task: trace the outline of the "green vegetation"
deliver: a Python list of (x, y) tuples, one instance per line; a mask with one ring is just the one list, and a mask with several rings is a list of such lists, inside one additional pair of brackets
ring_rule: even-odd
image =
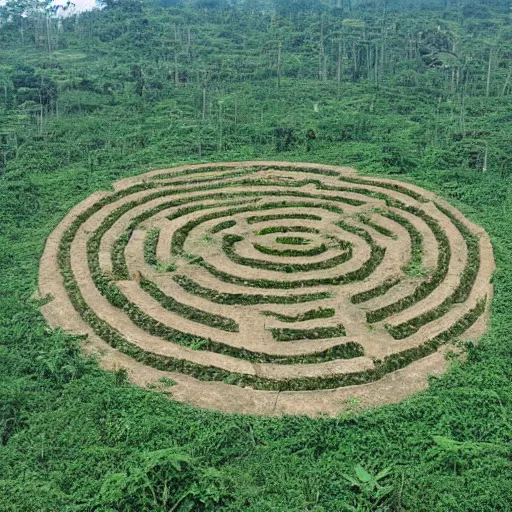
[(303, 237), (276, 237), (276, 242), (281, 244), (288, 245), (309, 245), (312, 241)]
[(128, 269), (125, 257), (125, 249), (130, 239), (132, 233), (131, 230), (126, 232), (118, 238), (113, 245), (111, 251), (111, 255), (113, 274), (115, 280), (130, 279), (130, 275)]
[(310, 310), (298, 315), (294, 316), (285, 315), (269, 311), (262, 312), (261, 314), (265, 316), (273, 317), (282, 322), (290, 323), (301, 322), (321, 318), (329, 318), (335, 316), (335, 310), (332, 308), (320, 308), (318, 309)]
[(278, 233), (292, 233), (297, 232), (318, 234), (321, 232), (316, 229), (303, 226), (277, 226), (273, 227), (264, 228), (254, 233), (257, 235), (264, 235)]
[[(299, 329), (279, 328), (271, 329), (272, 335), (276, 341), (283, 342), (302, 340), (312, 340), (346, 336), (346, 331), (342, 324), (330, 327), (321, 327), (309, 329)], [(358, 355), (363, 355), (363, 352), (359, 351)]]
[(422, 195), (414, 191), (399, 184), (395, 183), (384, 183), (380, 181), (376, 181), (369, 179), (351, 178), (345, 177), (341, 177), (340, 180), (346, 182), (362, 185), (375, 185), (380, 188), (384, 188), (404, 194), (422, 202), (428, 202), (428, 200), (422, 197)]
[(155, 266), (158, 264), (156, 253), (159, 240), (160, 236), (160, 229), (157, 228), (153, 228), (147, 231), (144, 241), (144, 257), (145, 261), (148, 265)]
[(395, 238), (393, 237), (397, 236), (392, 232), (386, 228), (377, 224), (371, 220), (371, 219), (364, 215), (360, 215), (359, 218), (364, 224), (372, 228), (379, 233), (387, 237)]
[[(348, 244), (344, 245), (345, 252), (323, 261), (303, 264), (297, 263), (276, 263), (252, 258), (242, 257), (237, 253), (235, 248), (236, 244), (244, 240), (243, 236), (235, 235), (225, 235), (223, 239), (223, 250), (227, 257), (236, 264), (273, 271), (289, 273), (313, 271), (333, 268), (349, 260), (352, 256), (351, 246)], [(323, 246), (319, 246), (320, 251), (315, 254), (320, 254), (324, 252)], [(296, 251), (290, 250), (289, 256), (295, 255)], [(259, 245), (259, 249), (265, 251), (265, 247)], [(208, 264), (202, 263), (205, 267)]]
[(444, 315), (456, 304), (467, 300), (477, 276), (480, 265), (480, 250), (478, 237), (471, 232), (468, 228), (449, 211), (438, 204), (436, 206), (449, 218), (459, 231), (466, 244), (467, 250), (467, 260), (459, 281), (459, 283), (451, 295), (446, 298), (439, 306), (420, 315), (402, 324), (395, 326), (386, 326), (391, 335), (396, 339), (402, 339), (415, 333), (424, 325)]
[(174, 281), (178, 283), (185, 291), (216, 303), (230, 305), (245, 305), (268, 304), (295, 304), (325, 299), (333, 297), (330, 292), (320, 292), (305, 294), (279, 296), (273, 295), (220, 293), (215, 290), (209, 289), (201, 286), (185, 275), (178, 275), (173, 277)]
[(415, 226), (406, 218), (391, 211), (388, 212), (383, 212), (382, 215), (396, 222), (404, 227), (407, 231), (410, 237), (411, 257), (407, 265), (402, 269), (407, 276), (416, 276), (424, 274), (422, 267), (422, 259), (424, 251), (423, 242), (423, 236)]
[(319, 255), (325, 253), (328, 249), (327, 245), (323, 244), (312, 248), (303, 250), (291, 249), (286, 249), (282, 250), (264, 246), (260, 244), (253, 244), (254, 248), (260, 252), (264, 254), (286, 257), (302, 257)]
[[(374, 323), (383, 320), (393, 314), (403, 311), (412, 305), (422, 300), (435, 290), (446, 277), (448, 272), (451, 253), (450, 243), (445, 233), (436, 220), (417, 208), (401, 206), (404, 210), (414, 214), (422, 219), (426, 223), (433, 233), (438, 243), (438, 259), (436, 268), (433, 273), (420, 283), (411, 294), (393, 303), (376, 310), (367, 312), (367, 322)], [(411, 240), (416, 244), (417, 249), (413, 251), (413, 260), (416, 252), (416, 257), (421, 256), (422, 251), (419, 247), (420, 239), (421, 234), (410, 231)], [(415, 264), (412, 268), (418, 268), (417, 260)]]
[(240, 170), (221, 173), (229, 168), (224, 169), (221, 167), (217, 169), (210, 167), (205, 168), (194, 170), (187, 170), (176, 173), (170, 174), (163, 173), (153, 177), (152, 179), (160, 181), (172, 178), (201, 174), (207, 172), (212, 172), (214, 169), (217, 174), (216, 176), (197, 179), (188, 178), (181, 181), (172, 181), (169, 185), (175, 186), (214, 182), (234, 178), (245, 176), (252, 174), (260, 170), (257, 168), (247, 168)]
[[(236, 202), (227, 202), (223, 203), (207, 204), (202, 204), (202, 203), (190, 206), (185, 206), (177, 209), (171, 214), (167, 216), (167, 219), (171, 221), (192, 213), (208, 209), (211, 209), (221, 207), (233, 206), (237, 204)], [(217, 195), (209, 197), (218, 197)], [(198, 201), (201, 199), (195, 199)]]
[[(291, 202), (281, 201), (283, 202), (267, 203), (228, 209), (223, 211), (210, 213), (188, 222), (174, 233), (171, 246), (171, 252), (175, 255), (179, 255), (183, 253), (183, 246), (188, 235), (194, 228), (205, 222), (226, 217), (230, 217), (234, 215), (251, 211), (269, 210), (274, 209), (299, 207), (313, 207), (332, 211), (333, 209), (337, 211), (337, 207), (323, 203)], [(326, 199), (324, 196), (317, 196), (305, 193), (297, 192), (269, 191), (268, 193), (250, 192), (246, 192), (235, 194), (229, 194), (230, 197), (240, 196), (241, 197), (266, 195), (271, 196), (294, 196)], [(170, 218), (177, 218), (193, 211), (198, 211), (202, 209), (200, 204), (192, 207), (179, 210), (173, 214)], [(221, 194), (222, 197), (226, 197), (226, 194)], [(208, 189), (199, 189), (203, 191)], [(199, 200), (195, 197), (194, 200)]]
[(275, 215), (255, 216), (249, 217), (246, 219), (249, 224), (274, 220), (281, 220), (296, 219), (321, 221), (322, 217), (316, 215), (306, 214), (283, 214), (281, 215), (277, 214)]
[[(333, 277), (304, 279), (289, 281), (274, 281), (262, 279), (247, 279), (236, 276), (220, 270), (201, 259), (196, 263), (219, 279), (228, 283), (243, 285), (249, 287), (272, 289), (293, 289), (314, 286), (322, 286), (346, 284), (361, 281), (367, 278), (380, 264), (384, 258), (385, 253), (385, 249), (375, 243), (366, 230), (341, 222), (337, 223), (341, 228), (363, 238), (371, 248), (370, 258), (363, 263), (358, 269)], [(318, 263), (314, 268), (318, 269), (321, 264), (324, 269), (326, 264), (335, 266), (351, 258), (351, 252), (350, 250), (345, 253), (325, 262)], [(235, 242), (240, 237), (228, 238), (223, 251), (230, 250), (231, 244)], [(265, 268), (269, 268), (270, 263), (265, 261)], [(241, 262), (240, 256), (231, 256)], [(246, 259), (242, 260), (247, 264)]]
[(142, 277), (140, 281), (140, 285), (143, 290), (150, 294), (152, 298), (159, 302), (163, 308), (193, 321), (215, 328), (230, 332), (239, 332), (239, 326), (234, 320), (218, 315), (211, 314), (194, 307), (183, 304), (172, 297), (166, 295), (152, 282)]
[[(512, 418), (512, 248), (509, 235), (512, 222), (511, 170), (512, 96), (509, 6), (503, 1), (411, 0), (319, 2), (257, 0), (232, 7), (220, 0), (104, 1), (108, 9), (57, 20), (33, 4), (10, 1), (0, 7), (0, 272), (0, 511), (5, 512), (96, 511), (285, 511), (338, 512), (343, 510), (436, 512), (507, 511), (512, 503), (510, 441)], [(478, 346), (468, 345), (467, 363), (455, 360), (447, 376), (431, 378), (430, 389), (405, 402), (360, 413), (358, 407), (336, 418), (234, 416), (192, 408), (126, 383), (126, 372), (102, 372), (94, 359), (81, 355), (79, 338), (48, 328), (31, 297), (37, 285), (38, 262), (48, 235), (73, 206), (97, 190), (107, 190), (115, 180), (180, 163), (251, 159), (279, 159), (349, 165), (367, 173), (409, 181), (441, 194), (491, 234), (498, 266), (490, 329)], [(320, 381), (326, 387), (372, 380), (426, 355), (453, 337), (459, 337), (483, 313), (483, 301), (452, 327), (427, 345), (378, 362), (374, 373)], [(204, 378), (212, 378), (211, 371), (141, 353), (88, 311), (87, 320), (105, 338), (137, 359)], [(217, 294), (176, 275), (174, 279), (210, 300), (235, 304), (276, 302), (272, 295)], [(464, 298), (476, 261), (472, 240), (465, 236), (472, 262), (464, 271), (455, 302)], [(328, 292), (278, 297), (286, 304), (329, 297)], [(218, 371), (214, 378), (256, 387), (263, 383)], [(344, 177), (345, 189), (360, 193), (369, 180)], [(115, 266), (122, 273), (123, 238), (116, 243)], [(136, 188), (158, 195), (159, 179)], [(413, 192), (391, 183), (387, 189), (415, 197)], [(312, 232), (293, 226), (277, 233)], [(209, 180), (194, 183), (191, 187), (219, 184)], [(315, 382), (300, 382), (296, 389), (314, 387)], [(233, 197), (236, 206), (250, 197)], [(283, 383), (266, 383), (277, 391)], [(382, 321), (394, 311), (381, 312)]]
[(389, 290), (401, 282), (401, 278), (390, 278), (380, 285), (374, 288), (367, 291), (356, 294), (351, 297), (351, 302), (354, 304), (360, 304), (368, 301), (379, 296), (381, 296), (388, 292)]
[(211, 233), (214, 234), (224, 230), (235, 226), (237, 221), (231, 220), (228, 221), (225, 221), (218, 224), (211, 229)]

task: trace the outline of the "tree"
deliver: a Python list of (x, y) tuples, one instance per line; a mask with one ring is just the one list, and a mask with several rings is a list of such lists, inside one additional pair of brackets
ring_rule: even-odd
[(25, 42), (25, 29), (28, 20), (35, 18), (47, 12), (51, 3), (51, 0), (9, 0), (2, 6), (0, 6), (0, 19), (15, 24), (20, 32), (22, 42)]
[(143, 5), (141, 0), (98, 0), (100, 5), (106, 10), (120, 9), (126, 12), (138, 13), (142, 12)]

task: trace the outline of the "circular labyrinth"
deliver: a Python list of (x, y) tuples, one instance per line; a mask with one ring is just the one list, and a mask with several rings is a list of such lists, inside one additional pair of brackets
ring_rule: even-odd
[(355, 401), (364, 406), (398, 401), (425, 387), (428, 375), (441, 373), (446, 365), (443, 347), (461, 337), (474, 337), (482, 332), (492, 291), (490, 280), (494, 265), (491, 245), (485, 233), (440, 198), (420, 188), (390, 180), (358, 177), (353, 169), (319, 165), (264, 162), (189, 166), (153, 172), (116, 183), (113, 192), (96, 193), (71, 211), (49, 238), (40, 267), (40, 295), (50, 299), (42, 309), (50, 324), (88, 336), (87, 349), (98, 353), (105, 368), (126, 368), (132, 382), (165, 390), (178, 400), (221, 410), (267, 414), (336, 414)]

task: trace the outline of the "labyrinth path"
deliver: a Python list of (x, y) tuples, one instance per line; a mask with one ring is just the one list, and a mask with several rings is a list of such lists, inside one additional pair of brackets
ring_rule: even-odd
[(40, 269), (40, 296), (50, 298), (42, 310), (50, 325), (88, 336), (85, 349), (98, 354), (104, 368), (126, 369), (132, 382), (166, 391), (178, 400), (223, 411), (268, 414), (336, 414), (355, 403), (365, 406), (396, 402), (426, 387), (428, 375), (439, 374), (446, 368), (446, 347), (459, 339), (476, 338), (484, 330), (492, 292), (491, 277), (494, 266), (492, 250), (487, 234), (439, 197), (415, 186), (390, 180), (359, 177), (351, 168), (272, 161), (190, 166), (157, 171), (115, 183), (114, 192), (96, 193), (71, 211), (48, 239)]

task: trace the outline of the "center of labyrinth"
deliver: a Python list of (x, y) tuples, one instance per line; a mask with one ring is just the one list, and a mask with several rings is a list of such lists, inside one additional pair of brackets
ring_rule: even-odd
[(354, 397), (366, 405), (397, 401), (424, 387), (427, 374), (440, 373), (445, 365), (441, 347), (463, 336), (475, 336), (482, 331), (492, 292), (490, 280), (493, 269), (492, 249), (486, 234), (440, 198), (417, 187), (392, 181), (360, 178), (351, 169), (317, 165), (262, 162), (191, 166), (153, 172), (116, 183), (114, 193), (97, 193), (75, 208), (50, 236), (41, 262), (40, 295), (54, 298), (42, 309), (50, 324), (89, 336), (88, 349), (100, 350), (106, 368), (126, 368), (133, 381), (144, 386), (171, 379), (178, 384), (167, 389), (175, 398), (198, 405), (229, 411), (268, 413), (337, 413)]

